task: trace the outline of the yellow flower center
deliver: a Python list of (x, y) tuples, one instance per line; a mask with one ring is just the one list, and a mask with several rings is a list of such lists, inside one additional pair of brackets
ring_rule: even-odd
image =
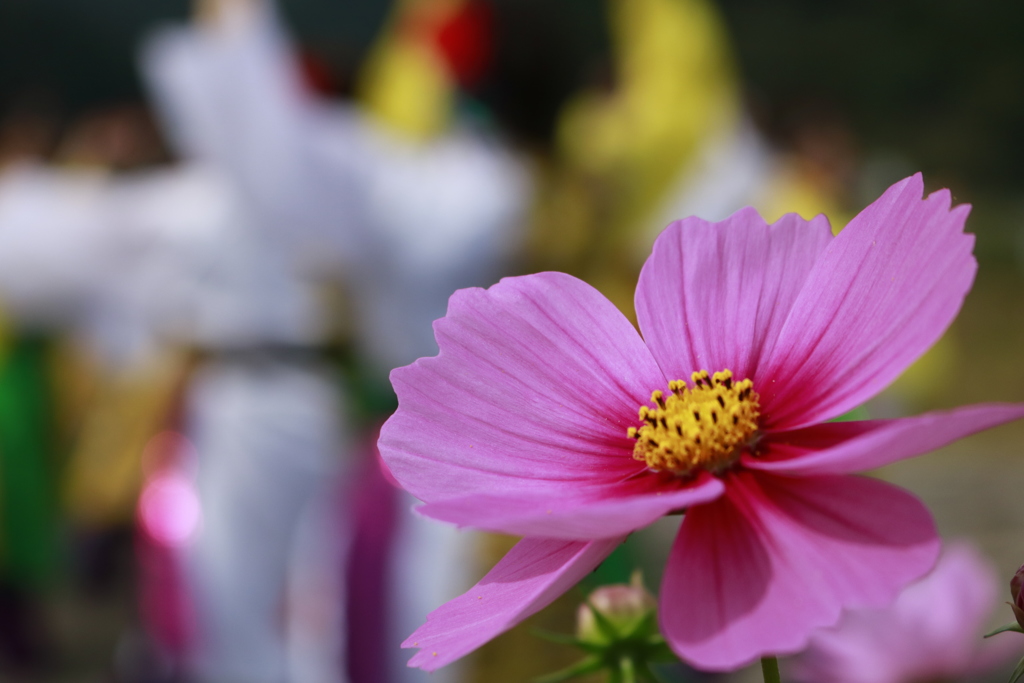
[(651, 398), (654, 408), (644, 405), (639, 408), (639, 418), (644, 423), (640, 428), (630, 427), (627, 435), (636, 440), (632, 457), (646, 462), (649, 468), (685, 476), (700, 468), (715, 472), (723, 471), (734, 464), (744, 449), (750, 447), (757, 435), (760, 410), (759, 397), (749, 379), (734, 383), (732, 372), (726, 369), (710, 377), (706, 371), (694, 372), (691, 378), (694, 386), (691, 390), (683, 380), (669, 382), (670, 395), (666, 397), (662, 391), (653, 391)]

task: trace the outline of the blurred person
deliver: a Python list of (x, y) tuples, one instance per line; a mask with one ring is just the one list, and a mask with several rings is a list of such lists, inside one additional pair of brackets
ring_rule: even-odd
[[(436, 350), (429, 323), (443, 314), (448, 297), (458, 288), (492, 283), (509, 259), (529, 191), (524, 167), (494, 133), (461, 124), (456, 114), (458, 77), (473, 65), (454, 66), (467, 52), (443, 48), (444, 36), (458, 35), (471, 45), (485, 20), (475, 3), (410, 1), (400, 3), (377, 49), (372, 53), (360, 87), (366, 108), (329, 101), (310, 93), (302, 84), (298, 63), (269, 6), (261, 2), (216, 2), (204, 6), (217, 22), (161, 35), (147, 50), (147, 71), (181, 148), (224, 169), (240, 183), (282, 247), (313, 270), (340, 272), (353, 302), (357, 354), (371, 383), (384, 384), (388, 370)], [(399, 513), (394, 526), (365, 537), (368, 552), (356, 552), (353, 564), (379, 557), (378, 579), (387, 584), (379, 597), (388, 603), (365, 606), (388, 611), (391, 622), (379, 641), (360, 637), (359, 613), (353, 616), (349, 671), (355, 681), (422, 680), (424, 673), (404, 668), (398, 643), (423, 621), (427, 612), (471, 583), (472, 539), (449, 528)], [(363, 518), (380, 521), (398, 500), (386, 483)], [(369, 468), (368, 486), (381, 479), (376, 463)]]
[[(352, 294), (358, 348), (379, 376), (415, 357), (414, 349), (435, 346), (429, 324), (443, 313), (451, 290), (490, 279), (511, 257), (528, 182), (524, 167), (496, 135), (472, 125), (460, 125), (454, 90), (458, 85), (434, 42), (440, 20), (423, 14), (454, 12), (463, 2), (405, 1), (365, 69), (364, 108), (317, 97), (305, 87), (296, 57), (275, 23), (274, 14), (263, 0), (209, 0), (219, 24), (163, 33), (148, 48), (144, 62), (155, 97), (180, 150), (229, 170), (271, 228), (271, 236), (313, 272), (341, 273)], [(412, 63), (418, 71), (436, 71), (432, 78), (409, 77)]]
[[(153, 359), (170, 358), (169, 378), (182, 377), (180, 433), (196, 454), (195, 463), (183, 459), (178, 481), (193, 487), (203, 516), (188, 533), (169, 534), (189, 508), (160, 507), (140, 529), (169, 550), (161, 555), (172, 576), (181, 573), (197, 618), (194, 631), (183, 641), (163, 643), (188, 660), (183, 663), (211, 681), (284, 681), (290, 676), (283, 615), (293, 614), (286, 583), (296, 551), (314, 555), (313, 566), (335, 567), (330, 543), (302, 543), (302, 527), (318, 517), (344, 450), (341, 402), (332, 373), (317, 353), (324, 336), (323, 317), (313, 285), (299, 277), (253, 226), (256, 221), (228, 180), (211, 168), (186, 164), (120, 177), (97, 171), (65, 170), (26, 165), (9, 169), (0, 180), (0, 291), (13, 317), (73, 329), (93, 347), (99, 361), (119, 376), (154, 367)], [(101, 461), (82, 460), (85, 471), (104, 470), (116, 480), (126, 475), (111, 445), (110, 433), (123, 428), (116, 410), (95, 426), (101, 442), (90, 452)], [(138, 472), (142, 446), (153, 432), (167, 425), (176, 400), (166, 391), (127, 407), (154, 416), (149, 430), (129, 434), (143, 437), (126, 468)], [(98, 517), (122, 502), (80, 494), (79, 500)], [(188, 633), (188, 624), (155, 624), (157, 635)], [(188, 617), (188, 610), (149, 616)], [(332, 660), (336, 652), (332, 643), (322, 658)], [(211, 650), (228, 654), (210, 658)]]
[[(370, 55), (359, 89), (364, 106), (327, 101), (304, 88), (297, 60), (265, 2), (240, 0), (201, 4), (201, 14), (214, 19), (194, 28), (164, 32), (145, 51), (146, 72), (180, 148), (223, 169), (236, 180), (280, 247), (313, 271), (340, 273), (353, 301), (357, 360), (369, 383), (384, 386), (389, 369), (437, 351), (429, 323), (444, 314), (449, 294), (461, 287), (489, 284), (508, 267), (530, 191), (525, 167), (495, 133), (476, 123), (467, 125), (460, 112), (460, 78), (472, 78), (474, 60), (486, 54), (486, 16), (477, 3), (410, 0), (399, 4), (377, 48)], [(423, 680), (424, 672), (407, 669), (398, 645), (436, 607), (472, 582), (472, 537), (399, 512), (394, 527), (379, 523), (393, 513), (397, 493), (381, 480), (380, 468), (372, 459), (361, 491), (373, 486), (380, 496), (361, 498), (365, 506), (354, 513), (375, 526), (371, 533), (355, 532), (365, 551), (354, 549), (351, 578), (375, 576), (362, 565), (378, 557), (377, 588), (355, 582), (351, 623), (350, 672), (354, 681)], [(368, 612), (383, 610), (392, 618), (368, 637)], [(385, 605), (366, 599), (375, 592)]]

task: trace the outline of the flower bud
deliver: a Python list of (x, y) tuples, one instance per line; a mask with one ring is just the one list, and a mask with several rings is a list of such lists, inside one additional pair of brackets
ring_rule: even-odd
[(655, 599), (639, 582), (635, 581), (631, 584), (616, 584), (602, 587), (591, 593), (586, 602), (581, 605), (578, 611), (577, 628), (578, 639), (582, 642), (594, 645), (607, 645), (616, 641), (634, 638), (645, 638), (657, 632), (657, 623), (650, 617), (658, 605)]
[(1016, 619), (1019, 625), (1024, 629), (1024, 594), (1021, 589), (1024, 584), (1024, 566), (1021, 566), (1010, 581), (1010, 588), (1012, 599), (1010, 604)]

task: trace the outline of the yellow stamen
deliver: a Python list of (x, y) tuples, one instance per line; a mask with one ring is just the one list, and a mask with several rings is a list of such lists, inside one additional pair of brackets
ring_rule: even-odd
[(632, 457), (645, 462), (653, 470), (673, 472), (679, 475), (689, 475), (699, 468), (719, 472), (734, 464), (743, 450), (751, 445), (758, 433), (759, 395), (753, 390), (751, 379), (734, 382), (731, 370), (723, 370), (710, 377), (706, 371), (694, 372), (691, 377), (694, 387), (690, 389), (683, 380), (669, 382), (670, 395), (666, 397), (662, 391), (653, 391), (651, 398), (656, 407), (641, 406), (638, 413), (643, 426), (629, 428), (628, 435), (636, 440)]

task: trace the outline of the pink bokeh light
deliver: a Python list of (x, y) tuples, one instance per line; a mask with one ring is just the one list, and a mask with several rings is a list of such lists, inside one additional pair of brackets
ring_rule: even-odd
[(197, 531), (201, 523), (201, 511), (199, 501), (191, 481), (180, 473), (170, 472), (162, 472), (151, 477), (144, 486), (139, 503), (139, 515), (143, 531), (156, 542), (166, 546), (180, 546), (187, 542)]

